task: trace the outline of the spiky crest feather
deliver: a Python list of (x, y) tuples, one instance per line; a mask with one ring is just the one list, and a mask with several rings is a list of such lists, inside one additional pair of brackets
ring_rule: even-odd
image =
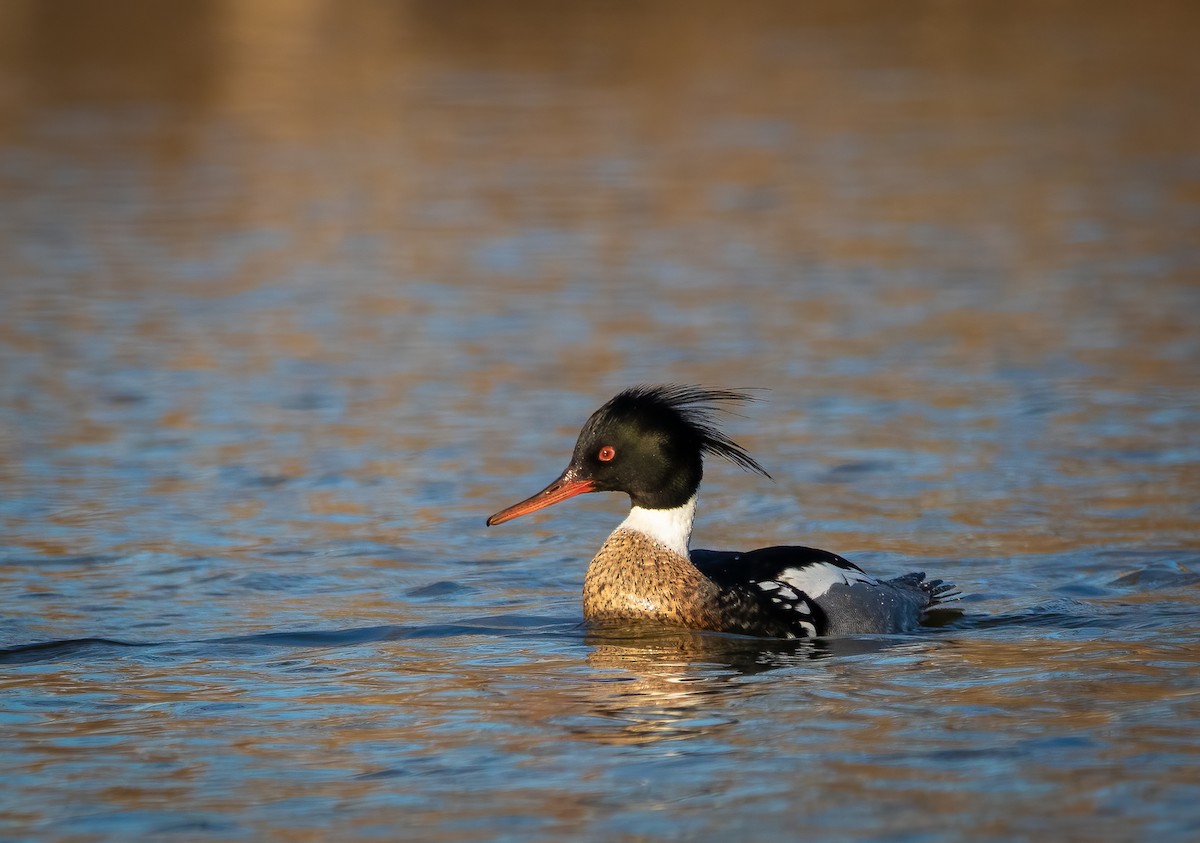
[(642, 384), (625, 389), (612, 398), (596, 415), (621, 414), (634, 411), (644, 412), (648, 409), (674, 414), (698, 439), (702, 451), (722, 458), (750, 471), (770, 478), (769, 474), (749, 453), (720, 430), (713, 414), (730, 411), (718, 405), (722, 403), (756, 401), (756, 397), (734, 390), (705, 388), (700, 386), (675, 384), (653, 385)]

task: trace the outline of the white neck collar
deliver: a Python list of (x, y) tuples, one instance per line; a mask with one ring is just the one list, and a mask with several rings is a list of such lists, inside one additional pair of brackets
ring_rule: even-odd
[(650, 537), (685, 558), (689, 558), (689, 545), (696, 505), (696, 498), (694, 494), (684, 505), (671, 509), (648, 509), (634, 506), (625, 520), (618, 528), (634, 530)]

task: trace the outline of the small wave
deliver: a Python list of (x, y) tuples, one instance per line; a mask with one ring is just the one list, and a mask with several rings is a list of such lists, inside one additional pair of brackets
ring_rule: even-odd
[(93, 637), (29, 643), (0, 648), (0, 664), (21, 664), (60, 661), (81, 656), (102, 657), (130, 649), (170, 648), (184, 646), (245, 646), (330, 649), (394, 640), (483, 636), (509, 637), (534, 634), (569, 633), (577, 637), (582, 635), (576, 621), (523, 615), (504, 615), (463, 620), (455, 623), (414, 626), (384, 625), (337, 630), (305, 630), (268, 632), (214, 638), (149, 642), (133, 642), (107, 638)]

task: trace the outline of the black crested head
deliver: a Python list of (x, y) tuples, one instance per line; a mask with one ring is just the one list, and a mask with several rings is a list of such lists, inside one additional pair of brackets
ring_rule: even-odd
[(770, 476), (751, 456), (717, 427), (714, 417), (723, 404), (755, 400), (743, 392), (684, 385), (640, 385), (622, 391), (593, 414), (580, 433), (569, 471), (592, 482), (596, 491), (626, 491), (634, 505), (658, 510), (684, 505), (696, 492), (703, 476), (703, 454), (719, 456), (749, 471)]
[(770, 477), (763, 467), (740, 446), (723, 433), (717, 426), (713, 416), (723, 410), (721, 403), (755, 401), (754, 397), (740, 391), (707, 388), (690, 385), (667, 384), (663, 385), (640, 385), (623, 390), (593, 415), (584, 430), (619, 420), (637, 419), (647, 427), (684, 437), (699, 447), (701, 452), (721, 457), (747, 470)]

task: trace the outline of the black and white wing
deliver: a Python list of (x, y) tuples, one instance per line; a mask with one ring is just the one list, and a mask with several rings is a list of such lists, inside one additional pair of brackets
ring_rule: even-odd
[(878, 580), (839, 555), (818, 549), (798, 546), (777, 546), (745, 552), (698, 550), (691, 552), (692, 562), (721, 589), (757, 606), (773, 626), (784, 630), (780, 637), (806, 637), (890, 633), (910, 630), (920, 624), (926, 610), (946, 595), (948, 588), (938, 581), (927, 582), (922, 574), (909, 574), (891, 581)]

